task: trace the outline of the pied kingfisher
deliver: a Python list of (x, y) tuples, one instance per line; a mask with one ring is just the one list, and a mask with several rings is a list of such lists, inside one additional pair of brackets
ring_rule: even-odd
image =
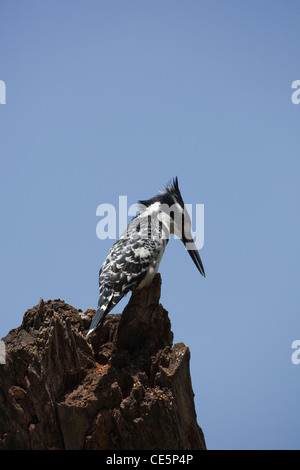
[(151, 283), (157, 271), (170, 235), (175, 234), (182, 240), (200, 273), (205, 277), (205, 273), (200, 256), (191, 235), (191, 221), (185, 206), (179, 189), (177, 176), (172, 183), (168, 184), (160, 194), (148, 200), (139, 201), (140, 212), (129, 224), (126, 230), (113, 245), (99, 272), (99, 299), (96, 313), (91, 323), (88, 335), (99, 325), (101, 321), (128, 292), (141, 288)]

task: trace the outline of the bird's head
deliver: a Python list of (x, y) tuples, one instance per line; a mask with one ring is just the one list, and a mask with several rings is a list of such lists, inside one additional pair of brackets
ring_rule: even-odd
[(180, 192), (178, 182), (178, 178), (176, 177), (168, 184), (160, 194), (148, 200), (139, 201), (140, 205), (146, 208), (151, 214), (151, 208), (156, 211), (159, 211), (161, 221), (166, 228), (167, 226), (167, 232), (169, 233), (175, 234), (184, 244), (200, 273), (205, 277), (205, 272), (199, 253), (192, 236), (191, 229), (191, 220)]

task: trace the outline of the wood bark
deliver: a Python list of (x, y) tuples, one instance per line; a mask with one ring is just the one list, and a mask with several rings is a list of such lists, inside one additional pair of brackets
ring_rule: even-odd
[(102, 325), (87, 338), (86, 333), (95, 310), (89, 309), (85, 312), (78, 310), (59, 299), (43, 301), (25, 313), (21, 326), (13, 330), (3, 339), (6, 346), (6, 363), (0, 365), (0, 449), (94, 449), (117, 450), (192, 450), (205, 449), (205, 442), (202, 430), (197, 423), (189, 366), (190, 354), (189, 347), (182, 343), (172, 345), (173, 336), (167, 311), (159, 304), (161, 279), (158, 273), (150, 286), (132, 294), (131, 298), (122, 315), (115, 314), (107, 315)]

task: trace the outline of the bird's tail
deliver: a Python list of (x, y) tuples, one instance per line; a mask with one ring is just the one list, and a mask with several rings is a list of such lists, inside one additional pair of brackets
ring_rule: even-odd
[(87, 336), (92, 333), (92, 332), (100, 323), (103, 319), (105, 315), (107, 308), (107, 304), (103, 304), (105, 305), (98, 306), (97, 310), (90, 325), (89, 330), (87, 334)]

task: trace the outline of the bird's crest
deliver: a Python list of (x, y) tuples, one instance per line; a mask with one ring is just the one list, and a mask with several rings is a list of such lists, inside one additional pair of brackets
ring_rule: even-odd
[(158, 195), (151, 198), (147, 200), (140, 200), (139, 203), (141, 212), (142, 210), (159, 201), (161, 204), (166, 204), (170, 206), (177, 202), (184, 209), (184, 204), (179, 188), (178, 179), (176, 176), (173, 180), (168, 183), (162, 191)]

